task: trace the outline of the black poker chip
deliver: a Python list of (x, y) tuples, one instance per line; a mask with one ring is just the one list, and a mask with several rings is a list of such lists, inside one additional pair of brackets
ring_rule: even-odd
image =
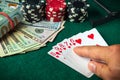
[(40, 0), (27, 0), (25, 1), (29, 4), (35, 4), (39, 3)]
[(22, 3), (22, 9), (23, 15), (26, 21), (33, 23), (35, 23), (45, 19), (45, 2), (42, 0), (38, 2), (40, 3), (31, 4), (30, 2), (28, 3), (29, 0), (27, 1)]
[(81, 22), (86, 21), (84, 20), (88, 17), (88, 13), (87, 10), (89, 6), (86, 1), (87, 0), (70, 0), (72, 1), (68, 2), (68, 7), (67, 11), (68, 15), (67, 13), (69, 21), (72, 22)]

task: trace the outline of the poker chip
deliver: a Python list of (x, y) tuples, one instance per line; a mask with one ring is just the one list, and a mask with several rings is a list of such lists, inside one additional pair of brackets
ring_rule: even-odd
[[(26, 0), (27, 1), (22, 3), (22, 12), (23, 12), (23, 15), (26, 21), (31, 23), (35, 23), (45, 19), (45, 3), (44, 0), (41, 0), (40, 2), (39, 0), (38, 1), (36, 0), (34, 3), (31, 3), (33, 0)], [(38, 2), (39, 1), (39, 2)]]
[(63, 21), (66, 13), (66, 8), (67, 6), (65, 0), (48, 0), (46, 1), (47, 5), (46, 3), (46, 9), (45, 7), (46, 11), (46, 19), (49, 21), (54, 22), (58, 22)]
[(86, 21), (84, 20), (88, 17), (88, 13), (87, 10), (89, 6), (89, 4), (87, 4), (86, 0), (70, 0), (72, 1), (68, 2), (68, 7), (67, 11), (68, 15), (67, 13), (68, 17), (68, 20), (71, 22), (81, 22)]
[(25, 1), (29, 4), (38, 4), (40, 0), (27, 0)]
[(89, 4), (87, 4), (86, 0), (70, 0), (67, 5), (65, 0), (46, 0), (46, 2), (43, 0), (34, 0), (36, 1), (30, 0), (25, 0), (25, 1), (22, 6), (22, 9), (23, 15), (26, 21), (33, 23), (35, 23), (45, 19), (52, 22), (59, 22), (65, 20), (66, 18), (67, 17), (70, 22), (81, 22), (85, 21), (88, 16), (88, 14), (87, 10), (89, 6)]

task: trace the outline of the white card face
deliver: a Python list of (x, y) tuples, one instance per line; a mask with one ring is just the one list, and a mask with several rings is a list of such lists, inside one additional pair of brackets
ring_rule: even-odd
[(108, 46), (108, 45), (105, 41), (97, 30), (97, 29), (94, 28), (94, 29), (87, 31), (83, 33), (84, 37), (91, 41), (96, 43), (96, 45), (103, 46)]
[(73, 68), (73, 64), (70, 64), (72, 63), (68, 61), (62, 54), (62, 53), (59, 52), (54, 49), (53, 49), (49, 51), (48, 54), (60, 61), (65, 64), (72, 68)]
[(64, 42), (68, 39), (64, 39), (63, 41), (54, 46), (53, 45), (53, 49), (55, 49), (55, 50), (60, 52), (61, 54), (63, 50), (66, 50), (66, 45), (64, 45)]
[(57, 59), (61, 61), (64, 61), (65, 59), (61, 52), (59, 52), (54, 49), (53, 49), (49, 51), (48, 54)]
[(60, 61), (65, 64), (67, 64), (67, 62), (63, 55), (59, 52), (53, 49), (49, 51), (48, 54)]
[(88, 68), (88, 64), (90, 61), (90, 59), (88, 58), (83, 57), (79, 56), (75, 53), (74, 53), (73, 49), (78, 46), (91, 46), (89, 45), (94, 46), (92, 45), (97, 46), (107, 46), (107, 44), (97, 30), (94, 27), (94, 29), (87, 31), (83, 33), (79, 33), (67, 39), (65, 39), (56, 45), (52, 47), (54, 48), (48, 53), (52, 56), (59, 60), (73, 69), (80, 73), (88, 78), (90, 78), (93, 74)]
[(66, 49), (65, 52), (64, 50), (62, 54), (63, 54), (65, 58), (71, 62), (73, 65), (74, 63), (75, 70), (87, 77), (88, 77), (88, 78), (92, 76), (93, 74), (88, 68), (88, 64), (90, 60), (91, 59), (81, 57), (79, 56), (75, 53), (74, 54), (73, 48), (77, 46), (82, 46), (86, 44), (88, 45), (92, 45), (95, 43), (91, 42), (91, 44), (88, 40), (88, 43), (85, 37), (84, 39), (84, 37), (81, 33), (79, 34), (78, 34), (68, 39), (68, 43), (73, 45), (70, 47), (72, 48)]
[[(69, 49), (71, 50), (68, 50), (67, 54), (68, 52), (70, 57), (71, 57), (70, 61), (72, 62), (72, 65), (73, 63), (78, 72), (87, 77), (88, 78), (92, 76), (94, 74), (89, 70), (88, 65), (88, 64), (90, 60), (89, 58), (86, 58), (78, 56), (76, 53), (74, 53), (73, 49)], [(66, 54), (66, 56), (67, 56), (67, 55)], [(67, 58), (66, 57), (66, 59), (67, 59)]]

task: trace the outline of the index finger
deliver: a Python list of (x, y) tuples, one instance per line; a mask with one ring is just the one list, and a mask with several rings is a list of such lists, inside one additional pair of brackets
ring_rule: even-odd
[(78, 47), (74, 48), (74, 52), (80, 56), (81, 56), (93, 59), (107, 62), (109, 61), (109, 54), (110, 52), (109, 47), (105, 46), (81, 46), (83, 47)]

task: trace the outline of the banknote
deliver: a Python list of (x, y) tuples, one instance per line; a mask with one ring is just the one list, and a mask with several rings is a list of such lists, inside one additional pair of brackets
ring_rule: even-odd
[[(4, 38), (2, 38), (1, 42), (0, 42), (3, 49), (0, 50), (4, 50), (0, 53), (0, 57), (8, 56), (16, 54), (22, 52), (22, 49), (18, 46), (20, 45), (15, 44), (14, 41), (11, 40), (9, 36), (4, 36)], [(4, 51), (4, 52), (3, 53), (3, 51)]]
[(28, 36), (27, 35), (22, 33), (18, 31), (14, 31), (16, 32), (12, 34), (11, 37), (16, 43), (17, 44), (18, 44), (16, 40), (13, 38), (16, 37), (16, 38), (19, 42), (23, 44), (21, 47), (25, 53), (27, 51), (25, 50), (31, 49), (29, 48), (36, 47), (38, 45), (39, 45), (41, 44), (33, 40)]
[(14, 3), (18, 4), (25, 1), (26, 0), (6, 0), (4, 1), (10, 3)]
[(32, 24), (23, 20), (21, 23), (22, 24), (29, 26), (42, 28), (51, 29), (58, 30), (62, 25), (63, 24), (65, 23), (63, 22), (55, 22), (43, 21)]
[[(34, 40), (40, 43), (39, 45), (38, 43), (38, 46), (31, 48), (34, 50), (38, 49), (46, 45), (47, 42), (51, 40), (51, 43), (54, 39), (56, 34), (57, 35), (62, 29), (64, 29), (63, 23), (56, 23), (59, 24), (54, 26), (56, 26), (60, 27), (56, 29), (58, 29), (57, 31), (55, 28), (51, 28), (47, 27), (49, 28), (45, 27), (32, 27), (27, 25), (23, 25), (19, 26), (20, 27), (16, 30), (24, 34)], [(27, 51), (31, 50), (32, 49), (27, 49)], [(53, 26), (53, 25), (55, 24), (51, 25)]]
[(14, 7), (11, 5), (7, 6), (7, 4), (0, 4), (0, 8), (1, 10), (0, 15), (1, 13), (0, 18), (0, 37), (1, 39), (3, 35), (4, 35), (14, 28), (17, 24), (23, 20), (23, 16), (20, 10), (21, 7), (19, 6), (14, 6)]
[(3, 41), (4, 40), (0, 40), (0, 57), (3, 57), (4, 55), (9, 53), (8, 50), (5, 45)]
[(64, 30), (64, 26), (63, 26), (57, 31), (55, 31), (57, 32), (53, 34), (51, 39), (49, 39), (49, 42), (53, 42), (56, 37), (60, 31), (62, 31), (63, 28)]
[(63, 23), (57, 23), (57, 25), (52, 23), (50, 23), (54, 25), (50, 25), (52, 26), (56, 26), (54, 27), (46, 27), (48, 25), (44, 25), (45, 27), (35, 27), (27, 25), (21, 24), (17, 25), (15, 29), (10, 32), (2, 38), (1, 37), (0, 44), (0, 49), (1, 49), (0, 53), (0, 57), (3, 57), (17, 54), (21, 54), (26, 53), (26, 52), (40, 49), (42, 47), (46, 46), (47, 44), (47, 42), (52, 42), (60, 31), (64, 29)]
[(23, 33), (28, 35), (29, 36), (34, 40), (40, 43), (43, 43), (43, 41), (47, 40), (49, 36), (50, 36), (57, 30), (49, 30), (44, 28), (34, 27), (27, 26), (23, 25), (21, 25), (18, 30), (19, 31)]
[[(30, 51), (36, 50), (41, 48), (42, 47), (46, 46), (47, 41), (48, 42), (52, 42), (60, 31), (65, 28), (63, 27), (62, 27), (51, 36), (40, 45), (39, 45), (35, 47), (29, 48), (31, 49), (26, 50), (27, 52)], [(54, 34), (55, 34), (55, 35), (54, 36)]]
[[(8, 41), (13, 50), (12, 52), (9, 52), (9, 55), (14, 54), (20, 53), (24, 50), (17, 44), (16, 43), (13, 39), (12, 41), (12, 38), (9, 36), (11, 35), (8, 35), (6, 40)], [(6, 43), (5, 45), (7, 45)]]

